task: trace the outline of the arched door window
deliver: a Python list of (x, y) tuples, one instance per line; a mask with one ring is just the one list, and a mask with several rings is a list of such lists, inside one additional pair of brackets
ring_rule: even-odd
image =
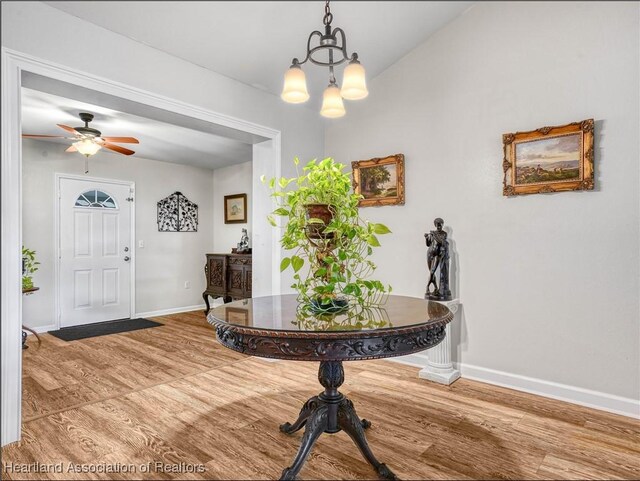
[(89, 190), (81, 194), (76, 200), (75, 207), (103, 208), (108, 209), (116, 209), (117, 205), (114, 199), (108, 194), (102, 191), (95, 189)]

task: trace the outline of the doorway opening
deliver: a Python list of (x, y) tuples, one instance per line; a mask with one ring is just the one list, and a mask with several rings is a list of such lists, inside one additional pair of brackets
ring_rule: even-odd
[[(23, 87), (54, 93), (55, 89), (71, 90), (77, 99), (84, 95), (94, 95), (94, 102), (99, 103), (105, 98), (128, 105), (138, 115), (149, 117), (153, 113), (164, 116), (164, 120), (173, 118), (210, 131), (223, 131), (242, 138), (252, 146), (252, 186), (260, 187), (260, 174), (276, 177), (280, 175), (280, 135), (279, 131), (241, 120), (105, 79), (90, 75), (15, 52), (2, 49), (3, 72), (2, 93), (2, 211), (2, 324), (1, 328), (2, 410), (0, 418), (2, 445), (19, 440), (21, 415), (21, 357), (22, 293), (20, 289), (22, 273), (21, 259), (22, 237), (22, 166), (21, 91)], [(253, 188), (252, 213), (254, 219), (252, 241), (254, 260), (253, 290), (254, 296), (278, 293), (280, 289), (279, 261), (280, 253), (276, 232), (265, 222), (272, 203), (265, 189)], [(111, 287), (116, 286), (114, 273), (109, 281)], [(106, 195), (111, 192), (95, 188)], [(113, 295), (104, 299), (115, 299)]]

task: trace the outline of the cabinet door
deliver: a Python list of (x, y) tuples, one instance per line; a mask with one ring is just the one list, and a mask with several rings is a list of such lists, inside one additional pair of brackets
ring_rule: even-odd
[(208, 256), (208, 270), (207, 289), (224, 295), (226, 288), (226, 281), (225, 277), (226, 269), (226, 258), (223, 256)]
[(244, 266), (236, 264), (230, 264), (228, 270), (229, 274), (228, 285), (228, 289), (227, 291), (229, 295), (235, 298), (240, 298), (244, 297), (243, 281), (244, 271)]
[(243, 271), (244, 283), (244, 297), (248, 298), (252, 297), (252, 270), (251, 266), (245, 266)]

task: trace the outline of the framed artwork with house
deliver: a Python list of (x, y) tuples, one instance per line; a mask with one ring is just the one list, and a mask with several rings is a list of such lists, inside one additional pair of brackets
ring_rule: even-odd
[(354, 193), (362, 195), (359, 205), (360, 207), (394, 205), (401, 205), (405, 204), (404, 157), (403, 153), (384, 157), (352, 162), (353, 180)]
[(539, 193), (550, 193), (564, 191), (594, 190), (594, 152), (593, 145), (594, 119), (589, 119), (555, 127), (543, 127), (532, 131), (503, 134), (503, 195), (508, 196)]

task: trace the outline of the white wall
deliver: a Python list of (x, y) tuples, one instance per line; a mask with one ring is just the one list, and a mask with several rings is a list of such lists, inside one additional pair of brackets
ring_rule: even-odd
[[(214, 221), (213, 248), (215, 253), (231, 253), (231, 249), (237, 245), (241, 238), (243, 228), (247, 229), (250, 240), (252, 236), (252, 162), (246, 162), (214, 170), (213, 175), (213, 217)], [(239, 224), (224, 224), (224, 195), (247, 194), (247, 223)]]
[[(292, 160), (296, 155), (305, 160), (323, 156), (324, 125), (317, 109), (286, 104), (277, 96), (249, 86), (97, 26), (39, 2), (2, 2), (2, 46), (11, 49), (130, 86), (226, 115), (281, 131), (282, 175), (289, 176), (294, 172)], [(257, 223), (267, 225), (266, 216), (260, 215), (255, 218), (252, 226), (255, 238)], [(92, 39), (86, 43), (78, 39)], [(95, 54), (96, 48), (100, 50), (100, 55)], [(55, 42), (43, 40), (55, 38)]]
[[(136, 157), (127, 157), (101, 151), (90, 159), (90, 177), (135, 181), (136, 246), (131, 246), (136, 261), (136, 312), (141, 313), (160, 310), (201, 305), (205, 282), (204, 274), (205, 254), (213, 249), (213, 170), (157, 161)], [(23, 245), (36, 250), (40, 268), (34, 275), (34, 282), (41, 288), (36, 294), (23, 298), (23, 322), (27, 327), (38, 328), (55, 325), (54, 308), (54, 275), (55, 249), (54, 226), (55, 172), (82, 175), (84, 171), (84, 159), (77, 154), (64, 153), (64, 145), (43, 141), (23, 140)], [(181, 192), (198, 205), (198, 231), (194, 233), (157, 232), (157, 201), (176, 191)], [(190, 281), (191, 289), (184, 289), (184, 281)], [(139, 248), (137, 243), (144, 240), (144, 248)]]
[[(394, 233), (381, 239), (383, 247), (377, 250), (378, 278), (391, 283), (397, 293), (423, 296), (426, 280), (424, 233), (433, 228), (433, 219), (441, 216), (449, 227), (454, 255), (452, 260), (464, 312), (452, 335), (461, 363), (636, 399), (640, 391), (639, 254), (639, 6), (637, 2), (480, 2), (372, 81), (368, 99), (347, 105), (347, 116), (326, 128), (325, 154), (346, 162), (404, 152), (406, 159), (406, 206), (361, 209), (361, 216), (387, 224)], [(596, 120), (595, 151), (596, 191), (506, 198), (502, 196), (502, 134), (592, 118)]]

